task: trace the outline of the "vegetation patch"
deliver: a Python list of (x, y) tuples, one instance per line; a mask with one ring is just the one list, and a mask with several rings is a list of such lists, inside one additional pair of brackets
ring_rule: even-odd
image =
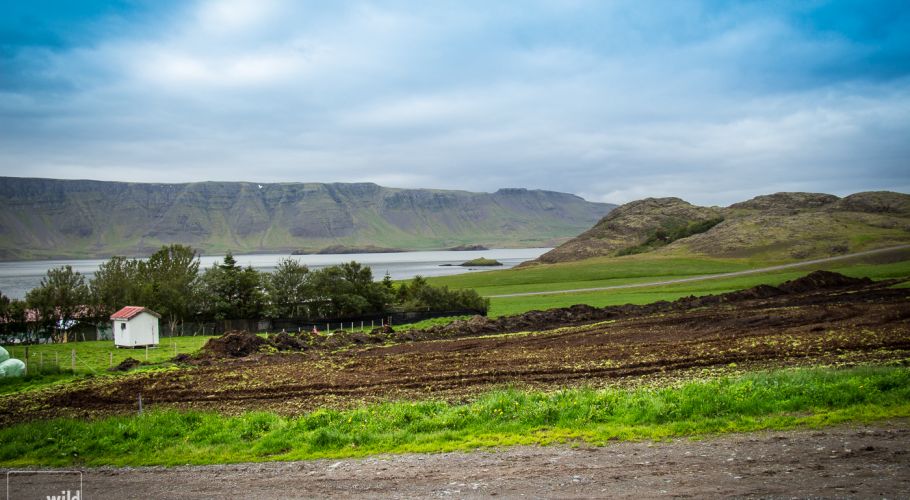
[(667, 224), (659, 227), (650, 232), (644, 242), (638, 245), (622, 249), (617, 252), (617, 256), (622, 256), (643, 253), (665, 246), (673, 242), (687, 237), (706, 232), (715, 226), (724, 221), (724, 217), (718, 217), (707, 220), (699, 221), (692, 221), (687, 223), (677, 224)]
[(752, 373), (741, 376), (633, 389), (577, 389), (541, 392), (508, 389), (488, 393), (465, 405), (435, 401), (382, 403), (345, 411), (319, 410), (295, 418), (257, 411), (233, 417), (204, 412), (155, 411), (134, 417), (111, 417), (93, 421), (65, 419), (26, 423), (0, 429), (0, 461), (4, 466), (141, 465), (177, 465), (362, 456), (379, 453), (434, 452), (522, 444), (547, 444), (578, 440), (598, 445), (614, 440), (661, 439), (717, 433), (822, 426), (848, 421), (866, 421), (910, 415), (910, 370), (903, 366), (842, 369), (802, 369)]

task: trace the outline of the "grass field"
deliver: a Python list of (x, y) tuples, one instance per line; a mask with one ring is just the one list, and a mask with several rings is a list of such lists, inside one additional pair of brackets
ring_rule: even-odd
[(866, 421), (910, 415), (910, 368), (894, 366), (845, 369), (801, 369), (754, 373), (737, 377), (689, 382), (663, 387), (642, 387), (635, 389), (570, 389), (550, 393), (507, 390), (488, 393), (465, 405), (434, 401), (383, 403), (346, 411), (320, 410), (294, 418), (259, 412), (229, 418), (213, 413), (164, 411), (135, 416), (110, 417), (94, 421), (67, 419), (33, 422), (0, 429), (0, 463), (4, 466), (49, 465), (179, 465), (360, 456), (379, 453), (436, 452), (483, 447), (575, 441), (601, 445), (615, 439), (655, 439), (768, 429), (822, 426), (847, 421)]
[[(131, 357), (149, 365), (160, 364), (173, 358), (178, 353), (194, 353), (212, 336), (196, 336), (194, 337), (174, 337), (162, 338), (160, 347), (147, 349), (117, 349), (111, 340), (97, 341), (75, 342), (64, 344), (41, 344), (28, 346), (28, 367), (29, 375), (19, 378), (0, 378), (0, 394), (32, 389), (53, 383), (85, 376), (114, 375), (108, 369)], [(5, 346), (11, 357), (25, 361), (26, 347), (17, 345)]]
[[(577, 262), (538, 266), (527, 268), (475, 273), (428, 279), (433, 285), (446, 285), (452, 288), (474, 288), (483, 296), (528, 292), (553, 291), (642, 283), (723, 273), (773, 265), (778, 263), (753, 261), (654, 257), (646, 255), (635, 255), (618, 258), (598, 258)], [(763, 284), (774, 285), (803, 276), (814, 269), (826, 269), (857, 277), (867, 276), (875, 280), (910, 277), (910, 252), (903, 250), (884, 259), (880, 256), (867, 257), (799, 268), (738, 277), (712, 279), (688, 283), (613, 290), (516, 297), (491, 298), (490, 317), (517, 314), (531, 310), (570, 306), (581, 303), (599, 307), (629, 303), (644, 304), (662, 300), (674, 300), (685, 296), (723, 293)]]

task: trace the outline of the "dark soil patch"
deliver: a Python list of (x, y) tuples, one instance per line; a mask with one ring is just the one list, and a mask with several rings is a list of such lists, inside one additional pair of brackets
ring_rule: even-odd
[(141, 362), (131, 357), (130, 356), (117, 365), (108, 369), (111, 371), (128, 371), (140, 365)]
[(872, 280), (868, 278), (853, 278), (834, 272), (819, 270), (795, 280), (785, 282), (778, 287), (782, 291), (788, 293), (802, 293), (824, 289), (857, 286), (863, 286), (873, 284)]
[(226, 333), (220, 337), (210, 339), (202, 348), (201, 353), (206, 357), (241, 357), (248, 356), (259, 351), (260, 347), (266, 345), (266, 341), (260, 337), (250, 332), (235, 331)]
[(309, 346), (307, 342), (299, 337), (291, 335), (285, 332), (280, 333), (270, 337), (268, 343), (280, 351), (299, 351), (306, 350)]
[(816, 271), (802, 278), (784, 283), (778, 287), (764, 285), (725, 294), (682, 298), (672, 302), (660, 301), (645, 305), (623, 305), (598, 308), (583, 304), (543, 311), (533, 310), (522, 314), (491, 319), (483, 316), (475, 316), (466, 320), (458, 320), (446, 325), (438, 325), (420, 330), (396, 331), (387, 325), (372, 330), (369, 335), (339, 330), (326, 337), (305, 332), (295, 335), (282, 332), (264, 340), (250, 333), (232, 332), (208, 342), (196, 360), (201, 363), (209, 363), (212, 359), (250, 356), (269, 346), (281, 352), (320, 349), (336, 350), (343, 347), (390, 342), (397, 343), (471, 337), (501, 333), (544, 330), (562, 326), (572, 326), (594, 321), (616, 320), (653, 314), (677, 312), (726, 304), (730, 305), (788, 295), (799, 295), (804, 302), (814, 295), (823, 296), (833, 291), (847, 288), (854, 290), (885, 287), (893, 282), (874, 282), (867, 278), (854, 278), (827, 271)]

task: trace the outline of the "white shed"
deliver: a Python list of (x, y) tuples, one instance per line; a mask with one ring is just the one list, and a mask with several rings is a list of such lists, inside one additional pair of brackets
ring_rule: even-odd
[(144, 307), (136, 306), (127, 306), (112, 315), (111, 319), (113, 323), (114, 339), (116, 347), (136, 347), (153, 346), (159, 344), (159, 320), (161, 316), (157, 313)]

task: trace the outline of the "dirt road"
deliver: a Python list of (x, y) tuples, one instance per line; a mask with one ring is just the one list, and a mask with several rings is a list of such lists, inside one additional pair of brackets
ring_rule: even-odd
[(735, 277), (789, 269), (821, 264), (843, 260), (880, 254), (902, 250), (910, 249), (910, 245), (902, 245), (893, 247), (871, 250), (849, 254), (792, 263), (747, 270), (659, 281), (577, 289), (515, 293), (484, 296), (488, 298), (504, 298), (543, 295), (563, 294), (613, 290), (646, 287), (676, 284), (701, 281), (713, 279)]
[[(906, 498), (910, 493), (910, 421), (898, 421), (865, 426), (831, 428), (813, 431), (767, 432), (722, 436), (699, 441), (681, 440), (664, 443), (619, 443), (601, 447), (522, 447), (468, 453), (386, 456), (358, 459), (163, 468), (105, 468), (84, 470), (84, 499), (127, 498), (375, 498), (478, 497), (641, 498), (664, 497), (871, 497)], [(46, 498), (47, 475), (17, 476), (12, 486), (18, 497)]]

